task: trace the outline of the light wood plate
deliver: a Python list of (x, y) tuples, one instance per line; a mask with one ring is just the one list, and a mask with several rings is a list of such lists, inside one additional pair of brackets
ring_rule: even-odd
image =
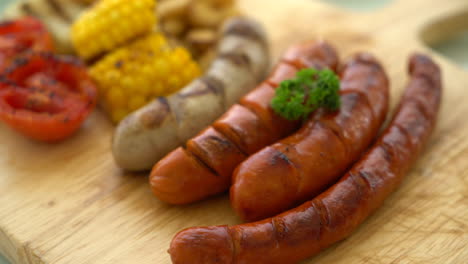
[[(276, 59), (290, 44), (306, 39), (322, 37), (336, 45), (344, 58), (357, 51), (371, 51), (381, 59), (392, 80), (392, 106), (397, 102), (407, 79), (407, 57), (414, 51), (429, 53), (442, 66), (444, 81), (444, 97), (438, 125), (427, 148), (398, 191), (389, 198), (381, 209), (367, 221), (349, 238), (303, 263), (327, 263), (342, 264), (365, 263), (420, 263), (465, 264), (468, 259), (468, 139), (468, 73), (423, 45), (448, 37), (456, 31), (468, 28), (468, 0), (397, 0), (385, 8), (373, 13), (359, 14), (335, 8), (318, 1), (304, 0), (240, 0), (246, 13), (264, 23), (270, 34), (273, 53)], [(109, 149), (113, 127), (100, 112), (96, 112), (76, 136), (60, 144), (50, 145), (31, 142), (0, 124), (0, 251), (14, 263), (101, 263), (167, 264), (171, 262), (166, 251), (173, 235), (182, 228), (200, 225), (235, 224), (240, 222), (230, 208), (227, 195), (189, 206), (179, 207), (166, 205), (151, 195), (145, 174), (126, 174), (115, 166)]]

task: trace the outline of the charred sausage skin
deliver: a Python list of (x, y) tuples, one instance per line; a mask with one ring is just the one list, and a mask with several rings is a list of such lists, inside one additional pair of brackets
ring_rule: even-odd
[(342, 101), (340, 110), (333, 113), (318, 111), (307, 120), (300, 130), (286, 138), (259, 151), (240, 164), (233, 174), (233, 181), (230, 191), (232, 206), (240, 217), (248, 222), (255, 221), (267, 218), (294, 207), (314, 197), (336, 181), (345, 172), (349, 165), (356, 161), (372, 142), (376, 136), (387, 114), (389, 97), (389, 82), (384, 70), (374, 57), (369, 54), (362, 53), (357, 55), (347, 63), (342, 72), (340, 92)]
[(169, 154), (155, 165), (150, 176), (150, 184), (153, 192), (159, 199), (172, 204), (185, 204), (197, 201), (228, 190), (231, 183), (232, 173), (237, 166), (250, 155), (267, 145), (271, 144), (295, 131), (300, 125), (300, 121), (289, 121), (277, 115), (270, 106), (270, 102), (275, 93), (274, 89), (284, 80), (293, 78), (298, 70), (311, 67), (336, 69), (338, 65), (338, 56), (330, 45), (321, 41), (304, 42), (290, 48), (265, 82), (249, 93), (210, 126), (188, 141), (184, 147), (180, 147)]
[(371, 149), (337, 183), (317, 197), (292, 210), (283, 213), (275, 217), (253, 223), (234, 226), (221, 226), (190, 228), (178, 233), (172, 241), (169, 251), (174, 264), (209, 264), (213, 263), (232, 264), (271, 264), (294, 263), (314, 255), (330, 245), (347, 237), (380, 206), (383, 202), (397, 187), (427, 141), (435, 125), (441, 98), (442, 89), (440, 69), (431, 59), (423, 55), (416, 54), (411, 57), (409, 70), (412, 77), (391, 123)]

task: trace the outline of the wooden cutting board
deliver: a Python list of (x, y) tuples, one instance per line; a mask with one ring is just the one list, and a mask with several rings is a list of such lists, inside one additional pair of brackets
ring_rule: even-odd
[[(468, 29), (468, 0), (400, 0), (372, 14), (355, 14), (313, 0), (242, 0), (241, 5), (246, 13), (264, 23), (270, 34), (273, 53), (276, 59), (288, 45), (306, 39), (323, 37), (337, 46), (343, 57), (360, 50), (373, 52), (382, 60), (392, 80), (392, 105), (396, 104), (407, 79), (407, 59), (410, 52), (417, 51), (431, 54), (442, 67), (444, 74), (444, 97), (438, 125), (426, 150), (397, 192), (390, 197), (382, 208), (366, 222), (349, 238), (303, 263), (327, 263), (342, 264), (365, 263), (423, 263), (468, 264), (468, 139), (468, 73), (430, 50), (424, 43), (444, 39), (462, 29)], [(231, 209), (226, 195), (189, 206), (179, 207), (166, 205), (153, 197), (148, 187), (146, 175), (124, 173), (115, 166), (110, 151), (110, 143), (113, 127), (98, 111), (72, 139), (57, 145), (48, 145), (30, 141), (13, 132), (4, 125), (0, 125), (0, 251), (14, 263), (113, 263), (166, 264), (171, 262), (166, 251), (173, 235), (182, 228), (200, 225), (235, 224), (240, 222)]]

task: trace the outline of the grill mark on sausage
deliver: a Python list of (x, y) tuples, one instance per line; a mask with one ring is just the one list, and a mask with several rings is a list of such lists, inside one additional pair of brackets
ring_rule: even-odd
[(374, 189), (372, 185), (369, 181), (368, 177), (372, 177), (373, 173), (360, 170), (355, 173), (353, 171), (349, 173), (351, 177), (356, 184), (360, 193), (360, 196), (364, 196), (365, 193), (370, 191), (374, 191)]
[[(307, 68), (314, 68), (318, 70), (322, 70), (328, 68), (329, 68), (329, 67), (325, 65), (322, 61), (318, 60), (312, 60), (314, 61), (310, 61), (308, 64), (309, 67)], [(303, 64), (299, 61), (297, 61), (298, 64)]]
[[(278, 62), (277, 66), (278, 65), (282, 63), (286, 64), (291, 67), (297, 69), (295, 70), (299, 71), (303, 69), (303, 67), (298, 67), (297, 65), (290, 61), (283, 59), (282, 59)], [(322, 64), (325, 63), (320, 60), (318, 60), (317, 64)], [(271, 86), (274, 90), (276, 88), (272, 86)], [(312, 68), (315, 66), (312, 66), (308, 68)], [(315, 68), (318, 70), (320, 70), (320, 68)]]
[[(366, 105), (370, 111), (372, 120), (376, 120), (376, 113), (374, 113), (374, 110), (370, 101), (368, 94), (360, 90), (349, 89), (340, 91), (341, 95), (341, 96), (349, 94), (356, 94), (360, 97), (359, 100), (364, 100)], [(370, 82), (366, 82), (366, 89), (369, 90), (368, 88), (372, 85), (371, 84)], [(365, 80), (369, 81), (369, 77)]]
[[(424, 116), (425, 118), (429, 119), (431, 118), (431, 114), (428, 112), (431, 110), (426, 109), (418, 99), (412, 98), (407, 98), (406, 101), (411, 102), (413, 103)], [(422, 98), (421, 100), (423, 100)]]
[(279, 237), (278, 232), (279, 232), (276, 226), (276, 221), (278, 220), (274, 218), (270, 218), (270, 224), (272, 227), (273, 235), (275, 242), (276, 246), (279, 242)]
[(171, 108), (166, 97), (159, 97), (155, 99), (157, 103), (162, 107), (160, 108), (155, 108), (154, 107), (152, 111), (144, 111), (140, 118), (143, 126), (147, 129), (152, 129), (160, 125), (164, 120), (167, 116), (167, 115), (171, 113)]
[[(205, 76), (199, 78), (198, 80), (206, 86), (207, 90), (205, 93), (208, 93), (208, 91), (212, 91), (214, 94), (218, 94), (221, 95), (222, 101), (222, 105), (224, 106), (226, 105), (225, 100), (225, 83), (220, 80), (214, 77), (205, 75)], [(191, 95), (187, 95), (187, 97), (189, 96)]]
[[(225, 137), (230, 140), (232, 144), (236, 146), (239, 151), (246, 156), (249, 156), (247, 151), (243, 147), (239, 146), (235, 143), (235, 139), (227, 135), (220, 130), (215, 127), (213, 127), (217, 132), (221, 134)], [(239, 138), (241, 138), (241, 137), (237, 132), (236, 130), (232, 129), (233, 128), (229, 126), (228, 129)]]
[(355, 60), (349, 62), (343, 67), (345, 68), (354, 66), (358, 64), (364, 64), (371, 67), (374, 71), (384, 71), (383, 67), (378, 63), (375, 60), (372, 55), (364, 53), (359, 54), (361, 55), (355, 57)]
[[(427, 125), (427, 120), (431, 120), (433, 118), (428, 118), (426, 117), (421, 109), (421, 105), (420, 104), (416, 102), (415, 104), (413, 100), (407, 100), (403, 103), (407, 104), (411, 104), (413, 106), (411, 110), (416, 116), (411, 116), (411, 120), (404, 122), (406, 123), (400, 124), (399, 122), (395, 122), (395, 125), (399, 126), (401, 129), (405, 131), (408, 138), (411, 143), (412, 144), (419, 141), (418, 129), (422, 127), (423, 127), (427, 128), (428, 124)], [(405, 110), (408, 111), (410, 110)]]
[(220, 59), (224, 59), (229, 61), (235, 65), (239, 67), (245, 67), (249, 69), (249, 72), (252, 68), (252, 63), (248, 55), (240, 53), (235, 53), (235, 50), (234, 52), (224, 53), (219, 54), (218, 57)]
[(58, 16), (67, 22), (71, 22), (74, 20), (66, 14), (63, 8), (57, 1), (58, 0), (45, 0), (45, 1), (51, 8), (55, 13)]
[[(224, 133), (220, 130), (213, 126), (214, 129), (232, 142), (232, 144), (236, 146), (241, 152), (243, 154), (247, 157), (251, 155), (248, 151), (248, 147), (244, 145), (245, 146), (240, 146), (235, 143), (236, 139), (229, 136)], [(266, 124), (260, 122), (264, 121), (253, 111), (247, 107), (243, 106), (244, 105), (239, 104), (239, 106), (243, 107), (248, 111), (254, 115), (260, 121), (259, 123), (258, 122), (256, 127), (258, 128), (263, 126)], [(242, 135), (239, 134), (237, 130), (232, 128), (232, 126), (228, 126), (229, 131), (236, 135), (234, 136), (242, 140)]]
[(266, 121), (259, 117), (261, 116), (258, 114), (258, 110), (257, 110), (249, 104), (246, 104), (241, 101), (239, 102), (238, 103), (238, 104), (247, 109), (251, 112), (255, 114), (259, 119), (260, 120), (264, 123), (266, 122)]
[[(428, 80), (430, 84), (430, 86), (434, 86), (439, 87), (440, 85), (440, 70), (437, 65), (433, 64), (433, 63), (430, 59), (425, 56), (419, 55), (415, 55), (412, 59), (409, 66), (409, 70), (413, 78), (417, 78), (422, 77)], [(426, 67), (418, 67), (417, 64), (421, 64), (425, 66)]]
[(397, 128), (406, 138), (409, 142), (411, 142), (410, 138), (411, 136), (406, 129), (405, 129), (398, 124), (397, 123), (393, 123), (393, 127)]
[[(236, 144), (234, 144), (228, 140), (225, 140), (216, 136), (210, 136), (206, 138), (208, 139), (206, 140), (210, 141), (214, 141), (216, 142), (224, 148), (229, 148), (235, 145)], [(219, 132), (218, 130), (217, 132)]]
[[(325, 54), (327, 55), (323, 56), (328, 59), (338, 60), (336, 52), (330, 45), (321, 45)], [(322, 64), (322, 67), (324, 67), (323, 64), (325, 62), (321, 61), (320, 64)], [(331, 62), (330, 65), (332, 64)]]
[(158, 97), (156, 100), (160, 102), (164, 107), (165, 110), (169, 112), (170, 110), (170, 105), (166, 97)]
[[(330, 123), (325, 123), (321, 121), (317, 120), (316, 124), (313, 125), (319, 125), (326, 129), (330, 130), (336, 136), (347, 152), (348, 153), (350, 153), (350, 147), (349, 145), (345, 143), (346, 139), (340, 127), (339, 126), (329, 125)], [(361, 102), (358, 102), (364, 98), (367, 102), (366, 96), (361, 93), (362, 92), (348, 91), (343, 91), (341, 95), (342, 96), (347, 95), (345, 96), (349, 96), (354, 99), (350, 101), (350, 105), (347, 105), (346, 108), (352, 109), (359, 106), (356, 105)], [(374, 118), (373, 113), (374, 112), (370, 109), (371, 117), (372, 118)], [(341, 106), (341, 109), (337, 111), (344, 111), (344, 106)], [(334, 114), (338, 115), (343, 115), (341, 114), (343, 113), (339, 112)], [(348, 119), (353, 117), (349, 116)], [(368, 104), (367, 106), (370, 108), (370, 106)], [(335, 124), (335, 122), (332, 123)], [(371, 119), (374, 120), (376, 119)]]
[(176, 94), (177, 97), (185, 99), (186, 98), (194, 97), (208, 94), (213, 93), (214, 93), (212, 89), (205, 88), (194, 91), (191, 91), (183, 93)]
[(360, 178), (362, 182), (364, 182), (368, 187), (371, 192), (374, 192), (375, 190), (375, 184), (372, 183), (372, 178), (382, 180), (382, 178), (377, 174), (370, 172), (362, 170), (360, 170), (356, 172), (350, 172), (350, 173), (353, 177), (354, 178)]
[(332, 133), (343, 146), (346, 152), (348, 153), (350, 152), (349, 147), (347, 144), (345, 144), (344, 136), (335, 128), (331, 126), (328, 126), (321, 121), (317, 121), (314, 125), (319, 125), (325, 129), (331, 131)]
[[(238, 153), (245, 155), (236, 145), (227, 138), (226, 139), (222, 138), (225, 135), (221, 133), (212, 127), (215, 131), (221, 134), (221, 137), (216, 136), (212, 135), (206, 137), (204, 142), (208, 145), (215, 145), (220, 147), (220, 152), (225, 152), (225, 150), (229, 150), (228, 151), (232, 150)], [(206, 160), (205, 157), (210, 157), (210, 153), (208, 153), (206, 149), (197, 145), (194, 150), (196, 151), (194, 151), (187, 149), (187, 151), (191, 152), (194, 156), (198, 157), (206, 166), (208, 169), (209, 167), (211, 171), (215, 172), (215, 176), (222, 177), (223, 176), (219, 173), (215, 171), (217, 170), (210, 165), (209, 164), (210, 160)], [(196, 152), (198, 152), (199, 151), (198, 155)]]
[(321, 200), (319, 199), (315, 199), (310, 202), (311, 206), (312, 207), (316, 210), (318, 215), (319, 215), (320, 222), (319, 237), (321, 237), (325, 230), (330, 224), (330, 216), (328, 210)]
[(274, 228), (275, 236), (277, 242), (284, 240), (287, 237), (288, 229), (287, 225), (280, 219), (282, 218), (272, 218), (273, 228)]
[[(382, 157), (381, 158), (387, 164), (389, 168), (394, 168), (394, 167), (391, 165), (397, 163), (401, 162), (409, 157), (407, 153), (407, 148), (400, 143), (396, 142), (393, 143), (395, 144), (388, 143), (383, 140), (382, 139), (379, 143), (378, 149), (379, 149)], [(399, 170), (403, 170), (406, 168), (400, 167), (399, 168), (395, 168), (396, 169), (395, 171)], [(408, 139), (402, 139), (402, 137), (406, 137), (402, 134), (400, 136), (400, 141), (401, 139), (405, 141)], [(386, 153), (390, 153), (389, 155)]]
[(183, 146), (184, 149), (187, 154), (188, 155), (192, 156), (196, 162), (197, 162), (202, 166), (209, 170), (211, 173), (217, 177), (220, 177), (220, 175), (210, 166), (200, 157), (195, 153), (187, 149), (186, 146)]
[[(229, 146), (233, 146), (238, 152), (248, 157), (249, 156), (243, 149), (233, 142), (233, 139), (232, 139), (226, 135), (221, 131), (215, 127), (213, 125), (212, 127), (216, 132), (220, 134), (228, 140), (223, 140), (218, 138), (217, 140), (226, 141), (223, 143), (227, 143), (225, 142), (229, 143), (223, 145), (227, 148), (229, 144)], [(237, 135), (238, 135), (235, 130), (229, 129)]]
[(270, 160), (270, 164), (273, 166), (278, 164), (280, 161), (284, 162), (289, 165), (291, 165), (295, 167), (293, 163), (291, 161), (287, 156), (286, 154), (274, 148), (272, 149), (276, 152), (274, 153)]
[(262, 35), (254, 29), (253, 29), (251, 24), (247, 21), (243, 20), (237, 20), (229, 25), (225, 30), (224, 33), (226, 35), (235, 35), (239, 36), (259, 42), (263, 44), (266, 44), (264, 39)]
[(224, 226), (228, 235), (229, 239), (231, 243), (232, 252), (232, 256), (231, 263), (236, 263), (236, 257), (238, 250), (238, 248), (235, 242), (234, 235), (234, 230), (228, 227), (229, 226)]
[(193, 85), (200, 85), (204, 86), (200, 89), (194, 89), (193, 91), (185, 92), (180, 92), (180, 93), (176, 95), (181, 98), (185, 98), (189, 97), (202, 95), (210, 93), (217, 94), (223, 93), (224, 89), (224, 83), (212, 77), (207, 76), (203, 76), (198, 79), (197, 82), (192, 84)]
[(438, 85), (439, 80), (434, 79), (434, 77), (429, 75), (425, 73), (420, 73), (416, 76), (419, 78), (422, 78), (426, 80), (426, 81), (430, 83), (431, 87), (432, 86)]
[(384, 159), (389, 163), (392, 163), (394, 159), (394, 153), (390, 147), (386, 143), (382, 142), (381, 145), (381, 151), (382, 149)]

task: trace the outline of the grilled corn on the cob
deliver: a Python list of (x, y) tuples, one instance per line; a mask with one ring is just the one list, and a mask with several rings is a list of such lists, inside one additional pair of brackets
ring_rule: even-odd
[(90, 69), (90, 73), (93, 78), (98, 84), (100, 93), (104, 108), (108, 113), (114, 122), (118, 122), (131, 112), (143, 106), (155, 97), (167, 95), (177, 91), (201, 74), (199, 67), (186, 49), (179, 47), (172, 48), (167, 42), (163, 35), (159, 33), (154, 33), (135, 41), (129, 45), (118, 49), (107, 55), (99, 61)]
[(72, 42), (79, 56), (87, 60), (114, 49), (137, 37), (151, 32), (156, 23), (156, 19), (155, 10), (156, 0), (100, 0), (92, 8), (82, 14), (78, 20), (72, 25)]

